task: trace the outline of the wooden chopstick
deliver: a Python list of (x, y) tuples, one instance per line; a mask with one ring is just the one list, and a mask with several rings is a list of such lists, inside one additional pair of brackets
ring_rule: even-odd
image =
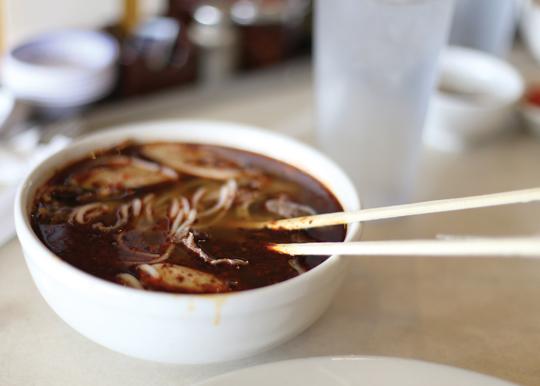
[(540, 237), (514, 237), (510, 238), (476, 238), (441, 240), (402, 240), (380, 241), (340, 242), (273, 244), (268, 245), (269, 249), (281, 253), (291, 255), (335, 255), (358, 256), (444, 256), (467, 257), (503, 257), (512, 258), (517, 257), (540, 258)]
[(263, 222), (246, 223), (240, 227), (281, 230), (294, 230), (345, 224), (418, 215), (446, 212), (514, 204), (529, 203), (535, 201), (540, 201), (540, 188), (527, 189), (491, 194), (439, 200), (408, 204), (368, 209), (346, 212), (339, 212)]

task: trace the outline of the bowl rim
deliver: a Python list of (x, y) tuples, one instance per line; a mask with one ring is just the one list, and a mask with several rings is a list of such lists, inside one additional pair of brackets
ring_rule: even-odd
[[(53, 160), (76, 148), (91, 144), (109, 136), (123, 136), (125, 141), (130, 135), (135, 138), (153, 126), (179, 126), (198, 125), (219, 127), (240, 133), (248, 131), (262, 137), (288, 142), (301, 151), (321, 160), (334, 171), (338, 173), (352, 194), (353, 206), (350, 210), (361, 209), (361, 204), (357, 190), (349, 177), (333, 160), (314, 148), (294, 138), (255, 126), (224, 121), (189, 119), (191, 120), (167, 119), (163, 120), (153, 120), (115, 126), (82, 136), (66, 147), (50, 155), (38, 165), (33, 167), (24, 177), (17, 190), (14, 208), (16, 231), (19, 242), (36, 251), (27, 255), (32, 255), (31, 260), (35, 260), (34, 256), (39, 252), (39, 259), (45, 259), (42, 264), (55, 271), (56, 279), (60, 276), (70, 276), (76, 280), (80, 286), (90, 287), (94, 294), (123, 296), (132, 300), (164, 301), (185, 299), (189, 301), (203, 299), (217, 301), (227, 298), (243, 299), (262, 295), (306, 282), (324, 274), (324, 270), (331, 264), (336, 264), (341, 256), (333, 255), (316, 267), (300, 275), (277, 283), (262, 287), (234, 292), (203, 294), (188, 294), (138, 290), (110, 282), (90, 274), (71, 265), (49, 250), (40, 240), (32, 228), (27, 211), (30, 201), (35, 196), (28, 191), (33, 188), (32, 180), (38, 175), (44, 172), (44, 165)], [(345, 241), (349, 241), (360, 233), (361, 225), (357, 223), (347, 226)], [(317, 177), (297, 166), (293, 165), (305, 173), (311, 175), (328, 188), (343, 206), (342, 201), (333, 188)], [(200, 143), (228, 146), (216, 142), (200, 140)], [(71, 156), (65, 163), (85, 156), (81, 154), (80, 156)], [(114, 140), (108, 147), (122, 140)], [(169, 140), (183, 141), (180, 137)], [(104, 148), (96, 143), (95, 148)], [(237, 149), (250, 151), (251, 150), (239, 147)], [(29, 259), (25, 253), (27, 264)], [(53, 176), (50, 171), (47, 176)], [(153, 139), (141, 140), (143, 142)], [(271, 158), (276, 157), (265, 155)]]
[[(89, 29), (72, 27), (68, 28), (55, 29), (46, 33), (33, 36), (12, 48), (7, 53), (4, 59), (4, 67), (8, 67), (11, 72), (15, 71), (19, 74), (27, 75), (31, 73), (32, 77), (39, 77), (39, 80), (55, 77), (56, 80), (78, 80), (82, 77), (94, 74), (100, 74), (104, 71), (108, 71), (118, 59), (120, 50), (118, 42), (109, 34), (105, 32), (97, 31)], [(87, 67), (73, 67), (69, 68), (53, 66), (31, 62), (21, 57), (21, 53), (30, 52), (45, 44), (63, 44), (66, 42), (72, 42), (78, 40), (82, 42), (86, 41), (102, 48), (100, 64)]]

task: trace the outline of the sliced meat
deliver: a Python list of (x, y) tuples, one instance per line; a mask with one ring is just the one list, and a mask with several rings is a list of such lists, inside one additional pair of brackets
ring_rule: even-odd
[(211, 274), (178, 265), (165, 263), (166, 264), (154, 264), (152, 265), (144, 264), (137, 267), (137, 271), (139, 275), (139, 279), (144, 287), (163, 291), (183, 293), (212, 293), (227, 292), (229, 289), (227, 283)]
[(194, 237), (193, 233), (191, 231), (186, 233), (180, 241), (186, 248), (196, 255), (206, 263), (212, 265), (216, 265), (225, 264), (233, 266), (247, 265), (248, 261), (243, 260), (239, 259), (223, 258), (214, 258), (210, 256), (203, 250), (197, 244)]
[(91, 190), (98, 190), (102, 196), (107, 195), (122, 189), (137, 189), (167, 182), (174, 181), (178, 178), (177, 173), (171, 169), (158, 164), (127, 156), (112, 156), (104, 158), (97, 162), (89, 168), (70, 177), (71, 182), (84, 189)]
[(226, 180), (237, 177), (242, 173), (233, 163), (217, 158), (215, 154), (204, 149), (204, 147), (192, 145), (168, 143), (170, 144), (150, 144), (141, 146), (141, 151), (143, 155), (153, 160), (169, 167), (179, 172), (200, 177), (218, 180)]

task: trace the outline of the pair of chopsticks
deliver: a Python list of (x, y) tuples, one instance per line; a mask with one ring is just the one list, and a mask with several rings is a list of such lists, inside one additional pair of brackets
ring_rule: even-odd
[[(521, 257), (540, 258), (540, 237), (510, 237), (508, 238), (474, 238), (431, 240), (403, 240), (381, 241), (272, 244), (268, 248), (280, 253), (292, 255), (332, 255), (336, 254), (354, 256), (410, 256), (503, 257)], [(472, 209), (514, 204), (521, 204), (540, 201), (540, 188), (529, 189), (484, 195), (424, 202), (346, 212), (340, 212), (248, 224), (250, 228), (281, 230), (295, 230), (312, 228), (410, 216)]]

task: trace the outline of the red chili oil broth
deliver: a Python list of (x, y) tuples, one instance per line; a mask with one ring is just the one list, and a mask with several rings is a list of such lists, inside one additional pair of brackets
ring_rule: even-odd
[[(303, 231), (280, 231), (243, 229), (237, 225), (243, 221), (261, 221), (302, 215), (340, 211), (342, 207), (332, 193), (316, 179), (290, 165), (255, 153), (217, 146), (167, 142), (144, 144), (126, 142), (112, 148), (93, 153), (58, 170), (36, 193), (31, 213), (32, 227), (43, 243), (54, 253), (68, 263), (90, 274), (109, 281), (127, 285), (126, 278), (147, 290), (189, 293), (210, 293), (246, 290), (266, 286), (292, 278), (321, 264), (327, 257), (314, 256), (294, 257), (279, 254), (266, 249), (268, 243), (343, 241), (346, 227), (339, 226)], [(194, 171), (232, 173), (236, 177), (219, 180), (188, 173)], [(163, 270), (179, 266), (194, 270), (177, 274), (166, 282)], [(200, 271), (209, 275), (201, 277), (203, 284), (188, 286), (192, 272), (198, 279)], [(142, 263), (153, 275), (156, 268), (161, 276), (149, 276), (141, 271)], [(156, 160), (162, 149), (167, 151), (167, 156)], [(170, 161), (179, 158), (180, 171)], [(183, 221), (187, 224), (184, 229), (174, 227)], [(195, 220), (185, 219), (195, 212)], [(206, 282), (207, 278), (216, 278), (218, 285), (214, 281)], [(186, 200), (189, 204), (189, 211), (184, 207)], [(196, 194), (201, 196), (195, 206)], [(152, 181), (149, 185), (137, 181)], [(203, 254), (188, 248), (188, 244)], [(231, 259), (234, 263), (218, 259)], [(164, 261), (151, 262), (166, 257)]]

